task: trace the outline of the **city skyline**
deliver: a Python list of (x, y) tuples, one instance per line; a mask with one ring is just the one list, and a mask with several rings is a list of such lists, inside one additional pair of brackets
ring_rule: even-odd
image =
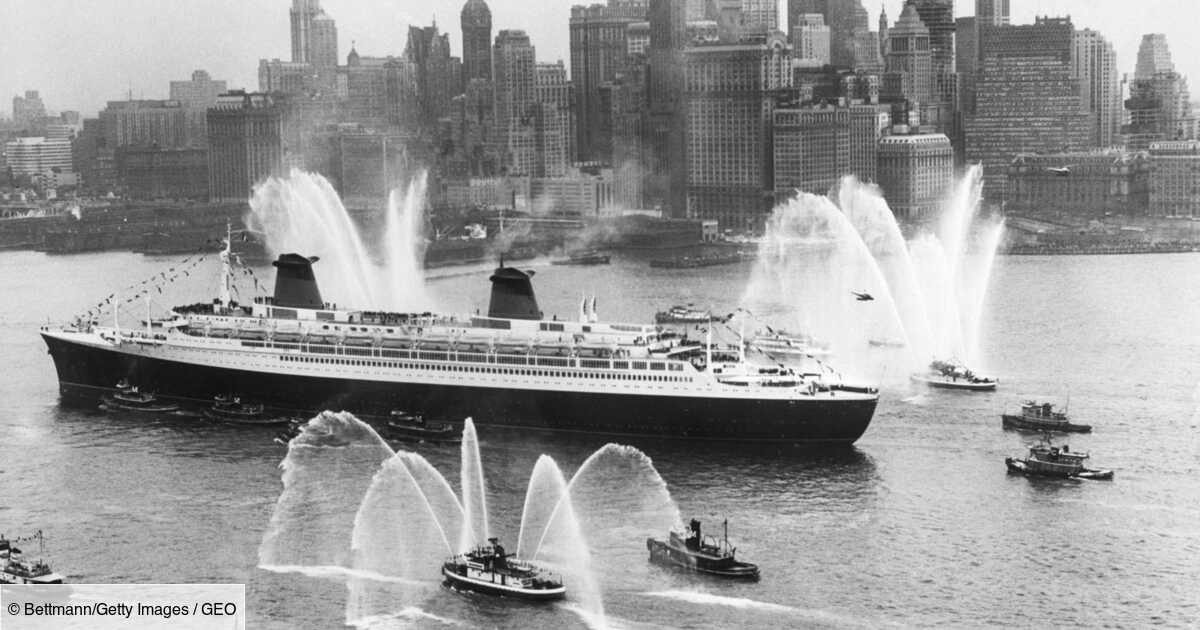
[[(7, 98), (37, 89), (50, 110), (95, 113), (108, 101), (126, 98), (167, 98), (169, 81), (187, 78), (195, 68), (207, 70), (214, 79), (227, 81), (230, 88), (255, 89), (258, 59), (291, 58), (288, 15), (291, 3), (285, 0), (247, 4), (224, 0), (182, 5), (163, 15), (160, 3), (140, 0), (112, 4), (104, 19), (81, 21), (69, 19), (74, 9), (64, 0), (41, 2), (18, 0), (12, 14), (25, 18), (0, 25), (0, 40), (5, 42), (6, 69), (0, 76), (0, 89)], [(1187, 76), (1200, 76), (1200, 44), (1188, 36), (1187, 28), (1200, 13), (1200, 8), (1184, 0), (1152, 0), (1133, 12), (1119, 6), (1096, 7), (1085, 0), (1015, 0), (1012, 5), (1013, 23), (1031, 23), (1035, 15), (1070, 16), (1077, 27), (1095, 29), (1114, 43), (1119, 73), (1132, 75), (1142, 34), (1165, 33), (1178, 71)], [(370, 10), (351, 0), (325, 0), (321, 7), (338, 22), (338, 60), (343, 63), (353, 44), (362, 55), (398, 55), (403, 52), (408, 26), (425, 26), (434, 20), (450, 37), (452, 55), (462, 56), (462, 36), (458, 18), (463, 2), (438, 2), (427, 16), (417, 15), (393, 1), (380, 1)], [(569, 61), (569, 16), (574, 0), (534, 5), (516, 0), (491, 0), (493, 34), (503, 29), (525, 29), (538, 52), (538, 62)], [(863, 4), (875, 19), (882, 5), (892, 20), (901, 13), (901, 0), (880, 3), (869, 0)], [(956, 2), (956, 16), (972, 15), (974, 2)], [(109, 41), (118, 39), (127, 45), (96, 46), (98, 40)], [(253, 24), (244, 31), (230, 29), (229, 24)], [(211, 20), (215, 12), (227, 19)]]

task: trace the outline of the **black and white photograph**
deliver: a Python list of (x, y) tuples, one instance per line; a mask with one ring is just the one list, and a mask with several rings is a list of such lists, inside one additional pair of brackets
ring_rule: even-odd
[(0, 627), (20, 629), (553, 629), (1200, 628), (1200, 104), (1187, 79), (1200, 76), (1200, 5), (1184, 0), (602, 0), (95, 0), (0, 0), (0, 510)]

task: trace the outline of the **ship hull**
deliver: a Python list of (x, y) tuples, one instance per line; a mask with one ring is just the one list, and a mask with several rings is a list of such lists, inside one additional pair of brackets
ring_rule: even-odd
[(362, 415), (386, 416), (394, 409), (416, 409), (428, 416), (457, 422), (469, 416), (479, 425), (498, 425), (614, 435), (631, 435), (786, 444), (851, 444), (864, 433), (874, 413), (878, 398), (816, 399), (755, 399), (560, 391), (475, 386), (362, 380), (332, 376), (307, 376), (216, 367), (123, 352), (77, 342), (42, 333), (56, 367), (64, 403), (94, 405), (123, 378), (156, 392), (159, 399), (207, 407), (215, 395), (236, 390), (273, 409), (296, 414), (315, 414), (326, 409), (343, 410)]

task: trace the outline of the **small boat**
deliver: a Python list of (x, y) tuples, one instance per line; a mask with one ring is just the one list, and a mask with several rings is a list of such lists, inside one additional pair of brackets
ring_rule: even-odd
[(999, 379), (980, 376), (966, 367), (950, 362), (936, 360), (931, 363), (929, 372), (914, 374), (910, 377), (913, 381), (923, 383), (931, 387), (949, 389), (955, 389), (973, 391), (990, 391), (996, 388)]
[(274, 442), (286, 447), (290, 444), (291, 440), (298, 436), (303, 430), (303, 428), (307, 421), (301, 418), (295, 417), (286, 418), (287, 426), (273, 438)]
[(178, 404), (159, 401), (153, 393), (140, 391), (138, 387), (130, 385), (126, 380), (118, 382), (116, 392), (102, 396), (100, 408), (107, 411), (126, 411), (150, 413), (161, 413), (174, 412), (180, 409)]
[(275, 416), (266, 413), (263, 404), (243, 402), (240, 397), (219, 395), (214, 398), (214, 402), (212, 406), (204, 410), (204, 416), (210, 420), (229, 423), (266, 426), (287, 424), (291, 418)]
[(655, 320), (657, 324), (683, 324), (706, 323), (714, 319), (709, 311), (703, 311), (692, 308), (690, 304), (686, 306), (679, 305), (673, 306), (666, 311), (661, 311), (656, 313)]
[(551, 259), (551, 265), (601, 265), (610, 263), (610, 256), (600, 253), (596, 250), (579, 250), (570, 252), (569, 251), (566, 259)]
[(1031, 400), (1021, 404), (1021, 414), (1002, 414), (1002, 426), (1007, 429), (1067, 432), (1091, 432), (1091, 425), (1075, 424), (1071, 423), (1066, 412), (1054, 410), (1052, 403), (1040, 403)]
[(736, 560), (736, 549), (729, 546), (727, 521), (725, 521), (725, 535), (723, 541), (702, 537), (700, 520), (692, 519), (689, 525), (689, 531), (686, 537), (675, 531), (670, 531), (668, 541), (664, 542), (650, 537), (646, 542), (651, 562), (668, 567), (731, 579), (758, 580), (760, 576), (757, 565)]
[(488, 545), (480, 546), (464, 554), (456, 556), (443, 564), (442, 571), (447, 585), (491, 595), (498, 595), (536, 601), (548, 601), (562, 599), (565, 595), (565, 587), (561, 579), (528, 562), (521, 561), (507, 554), (496, 538), (490, 538)]
[(1008, 457), (1005, 462), (1009, 472), (1033, 476), (1103, 480), (1113, 479), (1113, 470), (1088, 469), (1083, 464), (1091, 456), (1087, 453), (1070, 451), (1069, 446), (1064, 444), (1061, 448), (1052, 444), (1048, 432), (1041, 443), (1030, 447), (1029, 455), (1023, 459)]
[(461, 435), (456, 432), (453, 426), (443, 423), (431, 423), (426, 421), (422, 414), (413, 414), (398, 410), (393, 410), (386, 425), (386, 431), (389, 438), (408, 441), (425, 441), (449, 443), (461, 442)]
[(40, 529), (35, 535), (25, 538), (7, 539), (0, 535), (0, 584), (34, 584), (38, 585), (57, 584), (62, 584), (64, 580), (63, 576), (52, 571), (50, 567), (43, 561), (26, 559), (20, 549), (14, 545), (19, 542), (37, 540), (40, 546), (44, 538)]
[(795, 334), (773, 329), (768, 332), (760, 332), (748, 340), (749, 348), (757, 350), (776, 360), (785, 360), (789, 358), (806, 357), (824, 357), (832, 354), (829, 344), (818, 340), (807, 334)]

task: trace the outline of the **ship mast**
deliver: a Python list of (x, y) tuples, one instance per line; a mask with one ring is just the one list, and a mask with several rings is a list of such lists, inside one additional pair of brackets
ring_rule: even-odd
[(705, 346), (706, 350), (706, 367), (711, 373), (712, 369), (712, 323), (711, 312), (708, 319), (708, 324), (706, 327), (706, 342)]
[(231, 295), (232, 273), (230, 262), (231, 258), (231, 225), (227, 221), (227, 232), (223, 250), (220, 252), (222, 278), (219, 298), (222, 306), (227, 309), (231, 302)]
[(120, 343), (120, 335), (121, 335), (119, 323), (119, 310), (118, 306), (120, 302), (120, 294), (114, 294), (113, 307), (113, 313), (114, 319), (113, 326), (117, 342)]

